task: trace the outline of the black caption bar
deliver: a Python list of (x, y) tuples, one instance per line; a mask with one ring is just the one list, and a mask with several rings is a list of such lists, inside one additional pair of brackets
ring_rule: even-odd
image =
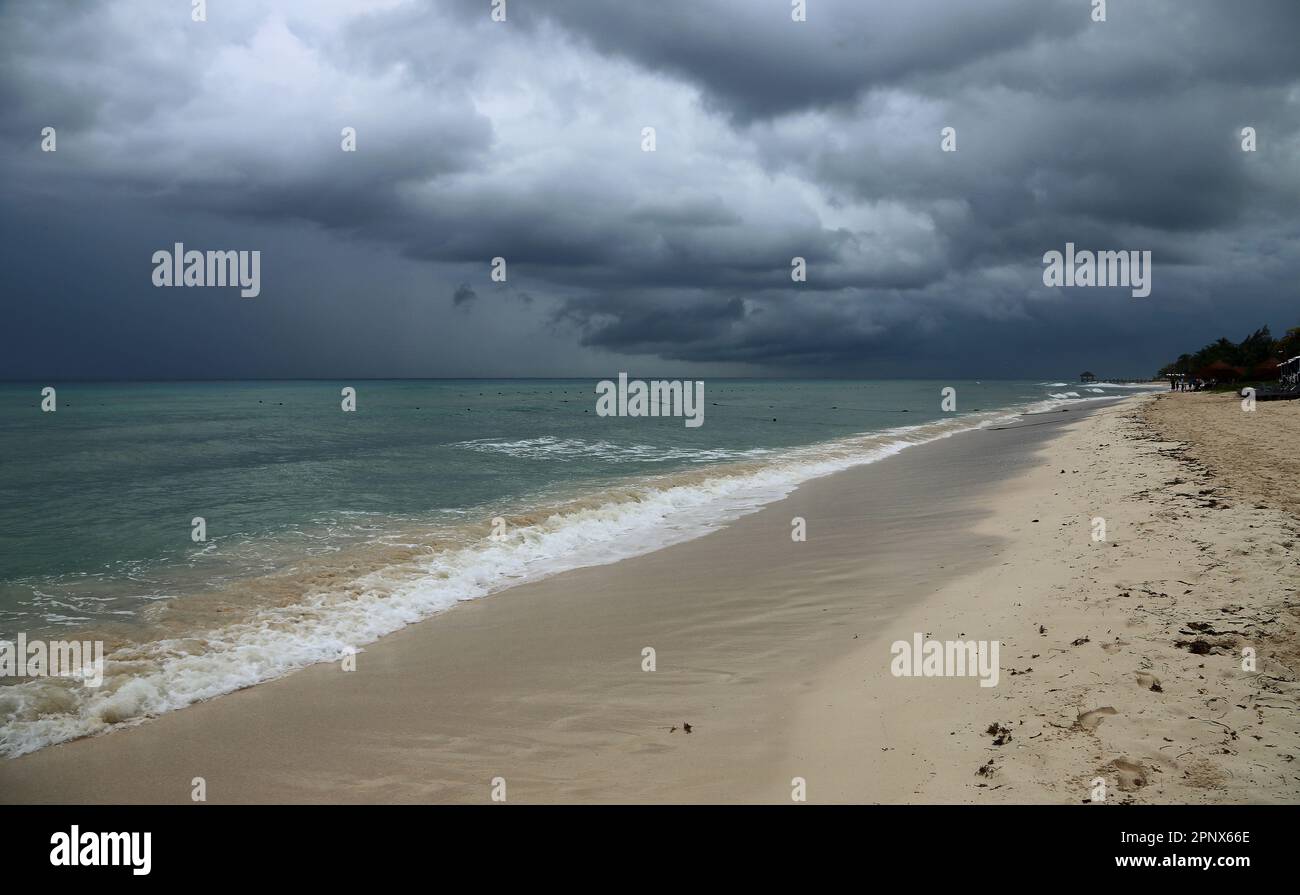
[(38, 806), (7, 809), (6, 870), (20, 877), (113, 878), (126, 886), (164, 882), (373, 881), (379, 875), (459, 868), (468, 872), (590, 880), (610, 871), (626, 881), (659, 879), (668, 887), (724, 872), (736, 879), (764, 878), (776, 867), (789, 871), (802, 866), (864, 874), (992, 872), (1024, 873), (1043, 871), (1184, 879), (1189, 873), (1217, 881), (1282, 866), (1294, 809), (1283, 807), (927, 807), (923, 806), (625, 807), (541, 807), (504, 804), (473, 807), (278, 807), (268, 806), (108, 807)]

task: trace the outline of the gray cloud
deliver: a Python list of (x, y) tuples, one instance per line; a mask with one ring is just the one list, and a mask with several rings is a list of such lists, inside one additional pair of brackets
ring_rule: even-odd
[(470, 302), (477, 298), (476, 292), (466, 283), (462, 283), (455, 289), (452, 300), (453, 305), (459, 306)]
[[(265, 253), (264, 335), (227, 354), (225, 375), (318, 368), (317, 346), (291, 329), (309, 316), (314, 331), (352, 333), (360, 306), (385, 363), (401, 374), (439, 373), (417, 341), (401, 354), (415, 315), (430, 329), (473, 327), (488, 363), (494, 346), (536, 375), (602, 368), (627, 355), (740, 372), (855, 373), (984, 372), (1015, 354), (1041, 372), (1106, 351), (1146, 368), (1228, 326), (1295, 325), (1300, 186), (1300, 5), (1276, 0), (1110, 3), (1108, 23), (1089, 22), (1090, 4), (1071, 0), (929, 0), (883, 5), (817, 0), (798, 24), (784, 2), (510, 3), (508, 23), (491, 23), (486, 2), (223, 2), (203, 24), (141, 0), (5, 5), (0, 10), (0, 172), (4, 179), (6, 301), (71, 303), (70, 330), (113, 308), (116, 344), (87, 337), (83, 361), (108, 376), (153, 344), (131, 345), (154, 328), (146, 267), (95, 251), (81, 280), (52, 280), (29, 262), (36, 247), (125, 246), (132, 258), (186, 237), (180, 224)], [(1140, 306), (1122, 293), (1049, 291), (1041, 285), (1041, 254), (1070, 240), (1083, 247), (1152, 249), (1156, 291)], [(17, 314), (0, 376), (44, 375), (60, 352), (37, 315)], [(357, 289), (324, 301), (313, 265), (276, 263), (301, 246), (350, 260)], [(181, 375), (208, 328), (177, 330), (152, 375)], [(497, 255), (509, 261), (509, 284), (490, 283), (487, 265)], [(1248, 124), (1259, 131), (1259, 152), (1242, 153), (1239, 133)], [(59, 128), (58, 153), (39, 152), (39, 130)], [(939, 131), (956, 128), (958, 152), (940, 152)], [(450, 309), (417, 305), (429, 293), (453, 295)], [(792, 257), (807, 259), (807, 283), (790, 281)], [(356, 127), (357, 152), (340, 150), (341, 128)], [(641, 152), (641, 128), (656, 128), (657, 151)], [(532, 351), (510, 350), (531, 331)], [(1040, 357), (1034, 339), (1057, 340)]]

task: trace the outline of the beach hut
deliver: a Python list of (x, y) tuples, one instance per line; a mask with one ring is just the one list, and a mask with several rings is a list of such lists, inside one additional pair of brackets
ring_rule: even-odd
[(1086, 371), (1080, 374), (1080, 382), (1085, 383), (1092, 383), (1096, 381), (1095, 375), (1091, 372)]
[(1300, 390), (1300, 354), (1281, 363), (1278, 368), (1280, 389), (1284, 391), (1293, 391)]

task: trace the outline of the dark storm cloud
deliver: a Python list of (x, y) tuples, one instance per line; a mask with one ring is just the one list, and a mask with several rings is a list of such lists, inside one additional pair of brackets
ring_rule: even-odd
[(452, 300), (453, 305), (459, 306), (470, 302), (477, 298), (475, 291), (467, 284), (462, 283), (455, 289)]
[(651, 4), (604, 4), (572, 0), (554, 0), (544, 4), (518, 4), (519, 20), (526, 25), (545, 18), (583, 37), (601, 52), (625, 57), (641, 65), (698, 84), (717, 107), (741, 121), (848, 103), (870, 88), (897, 84), (919, 73), (952, 72), (968, 63), (1030, 44), (1041, 36), (1075, 33), (1088, 25), (1086, 17), (1063, 14), (1079, 6), (1063, 0), (989, 0), (976, 4), (937, 0), (912, 0), (906, 3), (870, 4), (854, 0), (813, 0), (804, 23), (792, 23), (789, 2), (666, 0)]
[[(926, 0), (889, 4), (814, 0), (796, 24), (785, 0), (657, 3), (508, 2), (508, 22), (491, 22), (487, 0), (258, 3), (246, 0), (210, 5), (208, 23), (191, 23), (187, 6), (120, 0), (102, 3), (7, 4), (0, 11), (0, 164), (6, 195), (8, 293), (40, 297), (55, 287), (24, 259), (25, 219), (43, 221), (50, 246), (95, 240), (93, 221), (140, 256), (183, 236), (175, 222), (206, 217), (215, 232), (256, 233), (273, 289), (260, 298), (285, 310), (263, 321), (279, 335), (250, 340), (249, 351), (283, 350), (275, 370), (313, 361), (312, 344), (280, 330), (308, 314), (320, 331), (350, 331), (361, 307), (377, 344), (410, 338), (413, 310), (390, 291), (453, 297), (418, 315), (433, 329), (474, 327), (484, 357), (532, 331), (553, 353), (528, 358), (535, 374), (584, 370), (629, 354), (748, 372), (981, 372), (1007, 363), (1008, 352), (1042, 365), (1096, 355), (1099, 343), (1153, 365), (1172, 347), (1207, 340), (1228, 323), (1294, 325), (1300, 229), (1300, 4), (1275, 0), (1109, 3), (1107, 23), (1092, 23), (1088, 0)], [(1045, 290), (1040, 257), (1068, 241), (1090, 248), (1152, 249), (1155, 291), (1143, 307), (1121, 292)], [(363, 289), (323, 301), (316, 276), (276, 262), (279, 241), (346, 255)], [(126, 315), (116, 339), (151, 330), (128, 319), (158, 297), (107, 271), (58, 286)], [(57, 353), (34, 317), (24, 316), (0, 375), (28, 375)], [(415, 346), (406, 354), (380, 350), (405, 375), (430, 367)], [(109, 371), (126, 348), (87, 342)], [(58, 153), (38, 152), (40, 128), (59, 127)], [(509, 283), (489, 282), (488, 263), (507, 258)], [(1241, 152), (1241, 127), (1258, 129), (1259, 152)], [(958, 152), (940, 152), (940, 129), (956, 128)], [(790, 281), (793, 257), (807, 260), (807, 283)], [(355, 127), (357, 152), (341, 151), (341, 128)], [(641, 152), (642, 127), (655, 127), (657, 151)], [(396, 268), (423, 271), (424, 283), (392, 277)], [(1033, 339), (1060, 340), (1040, 357)]]

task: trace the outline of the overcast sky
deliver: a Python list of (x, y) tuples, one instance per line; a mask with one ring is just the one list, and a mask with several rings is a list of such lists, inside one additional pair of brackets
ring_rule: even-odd
[[(1300, 1), (1291, 0), (1109, 0), (1105, 23), (1092, 22), (1092, 0), (807, 0), (807, 22), (792, 22), (790, 0), (508, 0), (506, 22), (491, 21), (491, 0), (209, 0), (206, 23), (192, 21), (190, 0), (47, 0), (0, 3), (0, 246), (3, 315), (0, 377), (29, 379), (274, 377), (719, 375), (1043, 377), (1143, 373), (1216, 337), (1300, 325)], [(1134, 299), (1127, 289), (1047, 289), (1041, 256), (1070, 240), (1081, 248), (1151, 250), (1152, 295)], [(152, 254), (178, 241), (193, 249), (260, 250), (262, 294), (246, 300), (231, 288), (154, 288)], [(791, 257), (807, 258), (807, 283), (791, 282)], [(494, 256), (507, 259), (507, 283), (489, 279)], [(1256, 128), (1258, 152), (1242, 152), (1241, 128)], [(56, 128), (57, 152), (40, 151), (43, 127)], [(342, 128), (355, 127), (357, 152), (340, 150)], [(956, 128), (957, 152), (941, 151), (942, 128)], [(642, 128), (656, 128), (656, 152), (642, 151)]]

